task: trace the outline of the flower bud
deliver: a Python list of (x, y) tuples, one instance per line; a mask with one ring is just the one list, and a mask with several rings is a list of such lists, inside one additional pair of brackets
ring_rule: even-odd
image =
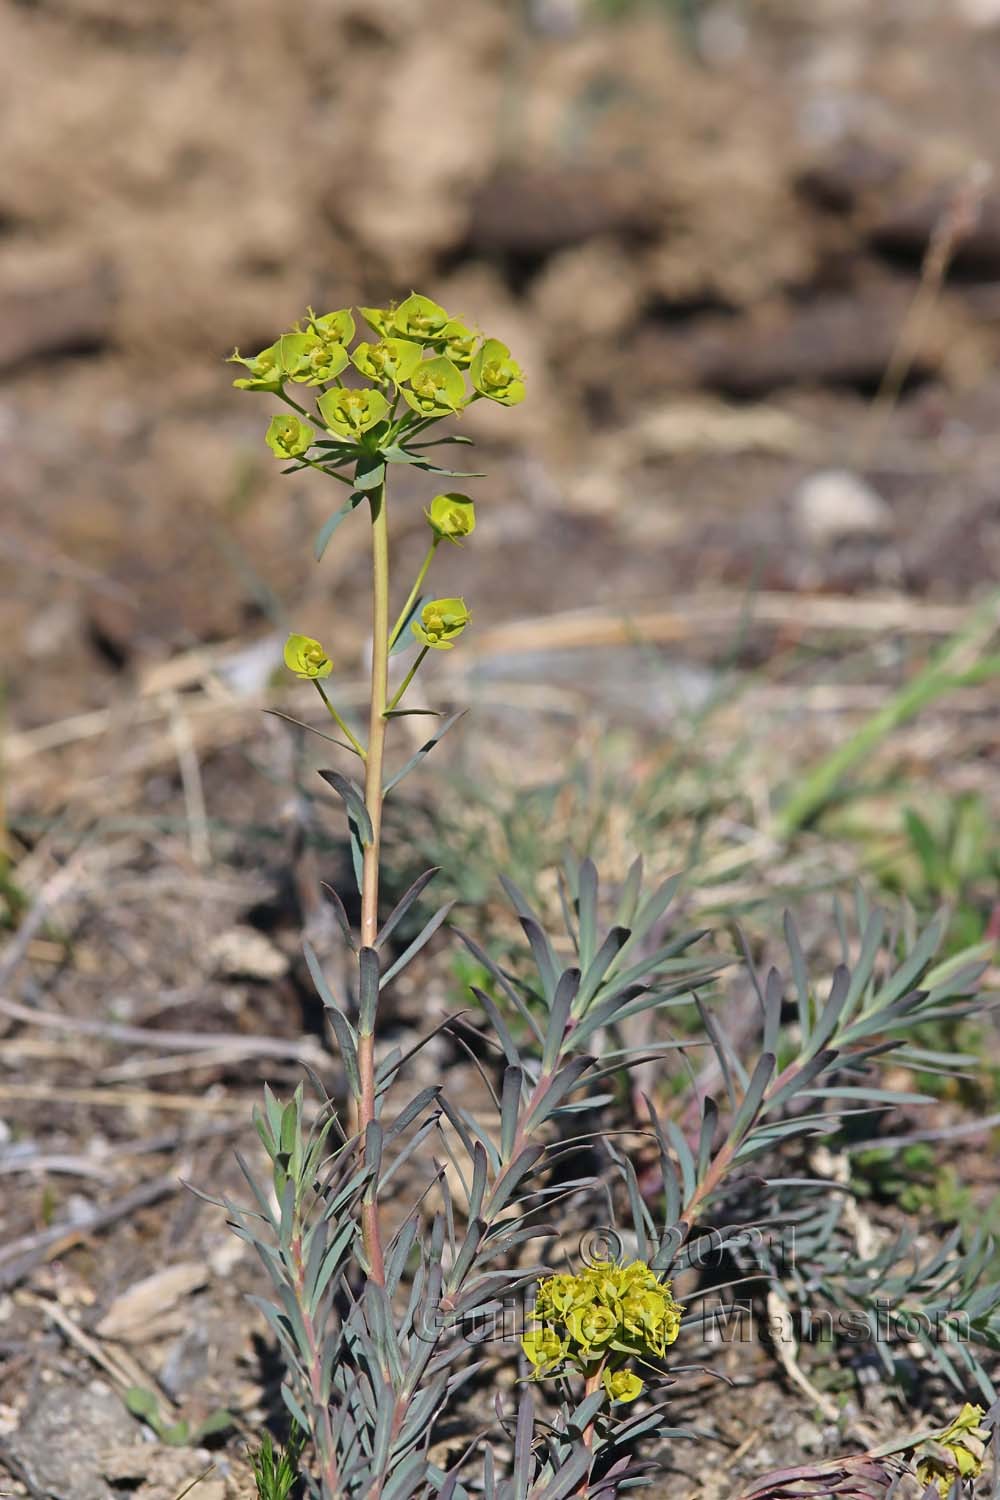
[(435, 496), (425, 514), (436, 536), (460, 545), (461, 539), (471, 534), (475, 527), (474, 505), (469, 497), (455, 492)]
[(290, 634), (284, 648), (284, 664), (301, 679), (316, 679), (328, 677), (332, 670), (332, 663), (320, 642), (312, 638), (298, 634)]
[(431, 601), (422, 608), (420, 619), (412, 622), (411, 631), (424, 646), (434, 649), (445, 650), (452, 649), (455, 641), (469, 622), (470, 614), (462, 598), (444, 598)]
[(272, 418), (264, 440), (276, 457), (283, 460), (298, 459), (308, 451), (315, 438), (315, 431), (309, 424), (302, 421), (295, 415), (291, 413), (277, 415)]
[(340, 436), (353, 440), (373, 427), (385, 417), (389, 409), (387, 400), (379, 391), (367, 389), (333, 389), (325, 392), (317, 400), (317, 406), (328, 427)]
[(448, 415), (458, 410), (465, 403), (465, 385), (461, 373), (449, 358), (440, 356), (423, 362), (417, 366), (410, 378), (409, 388), (403, 388), (402, 393), (408, 405), (422, 417), (436, 417)]
[(518, 363), (511, 358), (509, 348), (498, 340), (488, 339), (471, 362), (470, 375), (474, 388), (482, 395), (489, 399), (508, 406), (515, 405), (524, 399), (525, 389), (522, 371)]
[(349, 358), (362, 375), (377, 381), (390, 381), (397, 386), (412, 375), (421, 359), (421, 350), (419, 345), (403, 339), (390, 337), (381, 339), (376, 343), (360, 342)]

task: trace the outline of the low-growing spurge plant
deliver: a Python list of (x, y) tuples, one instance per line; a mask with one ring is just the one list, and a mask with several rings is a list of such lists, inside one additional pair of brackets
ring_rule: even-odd
[[(458, 491), (427, 494), (428, 552), (414, 579), (398, 584), (390, 570), (390, 475), (402, 464), (435, 482), (460, 477), (436, 456), (470, 440), (447, 426), (475, 401), (515, 407), (526, 393), (521, 369), (509, 350), (415, 293), (389, 308), (361, 308), (362, 334), (350, 309), (313, 314), (242, 365), (237, 385), (278, 399), (265, 440), (288, 474), (312, 469), (349, 489), (316, 540), (319, 560), (339, 525), (360, 509), (371, 526), (372, 641), (368, 725), (354, 722), (336, 691), (338, 665), (322, 640), (328, 621), (300, 620), (284, 651), (287, 666), (320, 695), (340, 763), (319, 773), (345, 812), (361, 906), (357, 933), (336, 893), (328, 895), (354, 962), (354, 993), (334, 993), (314, 952), (306, 953), (346, 1083), (346, 1097), (308, 1100), (302, 1085), (283, 1103), (268, 1089), (255, 1123), (271, 1166), (271, 1185), (259, 1184), (241, 1158), (253, 1199), (246, 1208), (225, 1202), (234, 1230), (256, 1248), (274, 1290), (261, 1307), (281, 1351), (294, 1445), (279, 1459), (267, 1439), (255, 1466), (261, 1493), (281, 1500), (298, 1477), (318, 1500), (610, 1497), (649, 1479), (650, 1451), (676, 1435), (665, 1414), (675, 1345), (706, 1312), (699, 1272), (727, 1265), (755, 1297), (769, 1285), (802, 1318), (824, 1312), (870, 1320), (870, 1339), (891, 1378), (918, 1342), (958, 1402), (978, 1398), (940, 1438), (926, 1475), (965, 1482), (982, 1458), (981, 1404), (994, 1401), (988, 1360), (1000, 1346), (1000, 1287), (978, 1283), (990, 1246), (859, 1245), (851, 1190), (810, 1166), (810, 1145), (922, 1097), (891, 1087), (903, 1069), (955, 1073), (970, 1060), (915, 1041), (925, 1024), (970, 1014), (987, 955), (981, 947), (935, 962), (943, 926), (893, 928), (858, 895), (855, 928), (837, 912), (843, 961), (821, 980), (811, 975), (794, 922), (786, 921), (787, 969), (758, 978), (746, 954), (758, 1023), (738, 1044), (729, 1040), (722, 960), (702, 930), (687, 930), (673, 915), (678, 875), (648, 888), (638, 859), (619, 889), (603, 889), (593, 862), (569, 860), (561, 877), (562, 930), (548, 933), (518, 888), (500, 874), (525, 936), (524, 952), (500, 964), (467, 934), (478, 1017), (449, 1020), (450, 1041), (480, 1072), (492, 1118), (439, 1084), (408, 1089), (407, 1065), (428, 1037), (404, 1052), (382, 1040), (384, 995), (448, 919), (448, 901), (415, 926), (436, 870), (423, 872), (387, 915), (379, 907), (382, 806), (459, 717), (436, 721), (419, 749), (397, 763), (391, 737), (401, 716), (436, 713), (414, 700), (420, 668), (460, 646), (476, 602), (434, 595), (427, 581), (438, 549), (472, 542), (475, 503)], [(513, 1376), (480, 1402), (494, 1416), (485, 1432), (469, 1417), (456, 1439), (455, 1404), (494, 1379), (505, 1358)], [(691, 1080), (647, 1098), (628, 1081), (644, 1062)], [(648, 1030), (658, 1014), (678, 1024)], [(410, 653), (397, 677), (392, 659)]]

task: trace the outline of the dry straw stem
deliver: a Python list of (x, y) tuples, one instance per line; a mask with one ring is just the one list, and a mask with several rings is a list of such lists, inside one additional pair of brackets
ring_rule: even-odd
[(854, 459), (855, 467), (863, 469), (869, 465), (886, 428), (908, 374), (920, 352), (934, 307), (940, 295), (951, 263), (963, 240), (975, 230), (980, 216), (984, 195), (992, 177), (992, 167), (980, 160), (971, 167), (936, 223), (922, 265), (920, 282), (902, 326), (894, 349), (858, 439)]

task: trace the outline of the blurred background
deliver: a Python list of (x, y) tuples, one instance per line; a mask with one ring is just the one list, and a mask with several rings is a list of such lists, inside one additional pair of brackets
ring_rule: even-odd
[[(439, 592), (464, 592), (475, 624), (426, 686), (434, 701), (474, 705), (392, 827), (390, 890), (431, 860), (496, 945), (514, 931), (495, 903), (497, 864), (554, 906), (552, 866), (566, 843), (598, 854), (613, 879), (641, 847), (655, 869), (690, 868), (689, 905), (717, 915), (761, 913), (754, 941), (765, 947), (787, 895), (808, 902), (854, 876), (925, 915), (946, 900), (951, 947), (999, 936), (997, 575), (1000, 567), (1000, 181), (1000, 0), (191, 0), (3, 0), (0, 207), (0, 635), (4, 648), (0, 885), (0, 1125), (12, 1190), (0, 1211), (0, 1281), (97, 1306), (178, 1252), (229, 1276), (226, 1232), (171, 1196), (192, 1129), (214, 1142), (199, 1169), (219, 1172), (263, 1076), (289, 1082), (323, 1026), (297, 951), (303, 922), (338, 963), (314, 892), (345, 868), (335, 808), (317, 804), (316, 753), (266, 706), (320, 722), (279, 663), (289, 628), (334, 641), (343, 703), (360, 703), (368, 594), (365, 526), (344, 525), (319, 569), (310, 544), (339, 499), (317, 475), (284, 478), (263, 443), (271, 399), (234, 391), (227, 354), (261, 348), (304, 313), (423, 292), (511, 346), (530, 382), (522, 407), (466, 413), (463, 430), (477, 439), (477, 535), (441, 562)], [(202, 1340), (143, 1354), (168, 1395), (257, 1409), (238, 1275), (203, 1312)], [(392, 526), (400, 585), (423, 555), (430, 486), (399, 470)], [(121, 1211), (110, 1258), (55, 1259), (137, 1183), (169, 1208)], [(455, 955), (430, 963), (400, 1022), (422, 1023), (431, 1000), (461, 997), (469, 970)], [(36, 1469), (57, 1447), (36, 1430), (20, 1449), (42, 1489), (62, 1495), (71, 1479)], [(24, 1412), (0, 1381), (0, 1429), (14, 1430)], [(217, 1375), (244, 1368), (245, 1399)]]

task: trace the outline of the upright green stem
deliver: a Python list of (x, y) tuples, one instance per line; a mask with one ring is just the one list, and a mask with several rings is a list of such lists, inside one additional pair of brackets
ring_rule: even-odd
[[(389, 636), (389, 570), (387, 508), (384, 482), (371, 496), (373, 555), (373, 636), (370, 715), (365, 784), (365, 803), (372, 829), (372, 840), (363, 850), (361, 940), (365, 947), (374, 947), (378, 929), (379, 867), (383, 794), (383, 763), (387, 721), (384, 716), (387, 699)], [(375, 1120), (375, 1044), (373, 1020), (371, 1030), (358, 1032), (358, 1058), (360, 1083), (358, 1127), (363, 1141), (368, 1125)], [(365, 1251), (372, 1278), (384, 1286), (385, 1274), (376, 1196), (372, 1194), (362, 1205), (362, 1232)]]

